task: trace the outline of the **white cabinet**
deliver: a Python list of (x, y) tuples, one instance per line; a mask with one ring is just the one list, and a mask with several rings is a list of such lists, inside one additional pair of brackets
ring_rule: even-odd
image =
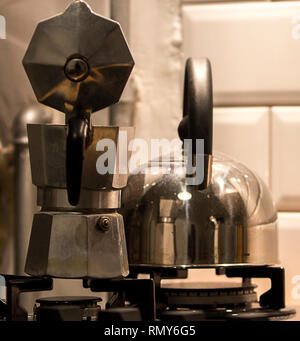
[(252, 2), (183, 5), (183, 50), (185, 58), (205, 56), (211, 60), (213, 75), (215, 104), (219, 106), (236, 105), (300, 105), (300, 2)]

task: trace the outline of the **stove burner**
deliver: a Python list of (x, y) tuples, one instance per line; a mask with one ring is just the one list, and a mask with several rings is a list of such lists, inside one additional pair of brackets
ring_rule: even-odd
[(182, 310), (169, 310), (165, 311), (160, 314), (159, 319), (162, 321), (200, 321), (205, 320), (205, 315), (204, 311), (200, 310), (184, 310), (180, 309)]
[(291, 318), (295, 314), (295, 310), (289, 309), (282, 309), (278, 310), (272, 309), (257, 308), (257, 309), (247, 309), (239, 311), (227, 311), (225, 312), (224, 317), (228, 320), (241, 320), (248, 321), (246, 320), (257, 321), (276, 321), (276, 320), (280, 321)]
[(49, 297), (37, 299), (36, 302), (41, 304), (41, 306), (65, 305), (78, 305), (82, 307), (91, 306), (95, 306), (97, 302), (103, 301), (102, 300), (102, 299), (98, 297), (88, 296), (62, 296), (60, 297)]
[(81, 321), (85, 320), (94, 321), (98, 319), (98, 314), (101, 310), (97, 303), (103, 300), (98, 297), (89, 296), (67, 297), (63, 296), (61, 297), (50, 297), (37, 299), (36, 302), (40, 306), (36, 306), (34, 314), (37, 321)]
[(235, 321), (276, 321), (276, 320), (280, 321), (291, 318), (295, 314), (294, 310), (283, 309), (279, 310), (272, 309), (256, 308), (247, 308), (243, 309), (235, 308), (237, 309), (215, 308), (217, 309), (199, 310), (183, 309), (167, 310), (159, 314), (159, 320), (164, 321)]
[(191, 308), (196, 307), (201, 309), (205, 308), (206, 309), (210, 307), (227, 307), (225, 308), (243, 306), (257, 301), (257, 296), (255, 291), (256, 285), (249, 284), (245, 285), (246, 284), (219, 282), (199, 282), (195, 283), (191, 282), (181, 283), (179, 288), (177, 283), (164, 284), (160, 291), (162, 296), (162, 298), (166, 305), (172, 308), (181, 307), (189, 307)]

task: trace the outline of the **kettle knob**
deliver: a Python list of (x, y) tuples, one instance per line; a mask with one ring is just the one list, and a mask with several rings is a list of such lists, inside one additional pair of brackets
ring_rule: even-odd
[(68, 131), (66, 149), (66, 179), (68, 199), (70, 204), (74, 206), (78, 204), (80, 196), (81, 184), (81, 180), (83, 168), (83, 164), (85, 148), (89, 138), (89, 124), (86, 119), (80, 118), (75, 116), (70, 118), (68, 122)]

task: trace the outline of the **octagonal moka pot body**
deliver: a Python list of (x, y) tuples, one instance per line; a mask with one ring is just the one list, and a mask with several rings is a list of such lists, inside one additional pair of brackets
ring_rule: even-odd
[[(129, 262), (131, 267), (172, 268), (190, 268), (236, 266), (259, 266), (277, 264), (277, 214), (270, 191), (261, 179), (245, 166), (225, 155), (218, 153), (212, 154), (212, 86), (210, 65), (208, 59), (189, 59), (186, 64), (184, 102), (184, 117), (179, 126), (179, 135), (182, 140), (189, 139), (192, 143), (191, 152), (178, 157), (171, 155), (170, 161), (166, 157), (154, 160), (136, 170), (129, 176), (128, 185), (123, 191), (121, 212), (124, 216)], [(187, 171), (190, 162), (194, 163), (197, 157), (200, 161), (203, 183), (192, 183)], [(198, 139), (204, 140), (204, 148), (200, 153), (196, 150), (194, 142)]]
[[(39, 276), (49, 275), (53, 277), (74, 278), (90, 277), (95, 278), (114, 278), (128, 275), (128, 263), (123, 221), (122, 216), (116, 212), (120, 206), (121, 190), (127, 183), (126, 165), (120, 165), (119, 154), (126, 152), (129, 159), (128, 144), (134, 136), (134, 129), (130, 127), (104, 127), (92, 126), (92, 140), (86, 149), (84, 158), (79, 203), (75, 206), (69, 204), (66, 180), (66, 149), (67, 125), (54, 125), (30, 124), (28, 128), (28, 132), (32, 178), (33, 184), (37, 186), (37, 204), (42, 207), (40, 212), (36, 213), (34, 217), (25, 270), (29, 274)], [(104, 139), (109, 139), (114, 142), (116, 149), (113, 174), (99, 174), (97, 167), (97, 162), (106, 151), (97, 147), (98, 142)], [(109, 219), (110, 228), (106, 230), (100, 226), (102, 217)]]
[[(68, 125), (43, 124), (29, 124), (27, 127), (28, 133), (32, 178), (32, 183), (38, 187), (38, 204), (49, 209), (57, 207), (67, 210), (89, 209), (96, 210), (100, 208), (109, 209), (119, 207), (120, 190), (126, 186), (128, 177), (126, 160), (131, 156), (128, 150), (128, 144), (134, 137), (134, 128), (130, 127), (96, 126), (92, 126), (91, 139), (85, 150), (83, 163), (79, 203), (74, 206), (69, 203), (66, 189), (67, 187), (66, 171), (67, 161), (66, 162), (67, 137)], [(113, 144), (114, 152), (113, 158), (110, 162), (111, 169), (107, 168), (99, 172), (97, 165), (102, 157), (107, 153), (105, 146), (100, 143), (108, 139)], [(108, 201), (103, 201), (100, 205), (99, 201), (104, 193), (108, 194)], [(70, 165), (71, 171), (77, 165)]]

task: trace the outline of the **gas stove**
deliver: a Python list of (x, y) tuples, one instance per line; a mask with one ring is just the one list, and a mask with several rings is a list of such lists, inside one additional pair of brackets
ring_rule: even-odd
[[(180, 321), (227, 321), (231, 320), (252, 321), (267, 321), (292, 319), (295, 315), (295, 309), (285, 308), (284, 271), (282, 267), (263, 266), (216, 268), (216, 274), (237, 278), (236, 282), (183, 282), (179, 284), (172, 279), (187, 279), (187, 269), (170, 269), (158, 268), (152, 269), (140, 267), (132, 268), (128, 278), (107, 280), (83, 279), (83, 288), (89, 288), (91, 292), (108, 292), (112, 293), (105, 304), (105, 309), (100, 307), (101, 298), (93, 296), (62, 296), (58, 297), (49, 295), (35, 300), (32, 304), (34, 306), (33, 315), (29, 315), (19, 304), (19, 297), (21, 293), (27, 292), (48, 291), (52, 289), (53, 283), (52, 278), (22, 276), (2, 275), (6, 282), (6, 300), (1, 301), (0, 309), (1, 321), (88, 321), (109, 322), (132, 321), (161, 321), (165, 322)], [(272, 287), (258, 298), (256, 292), (257, 286), (251, 282), (253, 278), (270, 278)], [(147, 278), (139, 278), (141, 274), (147, 274)], [(168, 278), (167, 284), (162, 282)], [(242, 278), (240, 283), (237, 279)]]
[[(127, 162), (131, 155), (130, 145), (134, 138), (134, 127), (104, 126), (93, 125), (91, 114), (118, 102), (135, 63), (119, 24), (96, 14), (82, 1), (73, 1), (63, 13), (42, 22), (37, 26), (23, 60), (23, 64), (38, 101), (65, 114), (65, 124), (30, 123), (27, 128), (32, 180), (37, 189), (37, 205), (42, 208), (34, 216), (24, 271), (31, 276), (2, 275), (6, 289), (6, 298), (0, 302), (0, 316), (3, 321), (72, 321), (111, 322), (129, 321), (166, 322), (175, 321), (282, 320), (293, 317), (295, 310), (285, 308), (284, 268), (260, 264), (277, 264), (277, 214), (267, 187), (246, 167), (223, 156), (212, 155), (213, 121), (212, 78), (210, 62), (205, 58), (187, 60), (185, 74), (183, 116), (178, 131), (182, 144), (184, 158), (167, 165), (170, 172), (158, 173), (155, 165), (131, 174)], [(216, 274), (225, 276), (224, 282), (188, 282), (188, 269), (210, 267), (216, 270)], [(82, 295), (79, 289), (74, 295), (58, 296), (54, 285), (56, 277), (68, 281), (77, 278), (89, 296)], [(270, 279), (271, 288), (258, 297), (256, 285), (251, 281), (256, 278)], [(33, 292), (46, 294), (30, 301), (32, 313), (24, 308), (20, 295)], [(109, 145), (114, 146), (111, 158), (106, 158)], [(196, 172), (204, 175), (190, 173), (190, 166), (196, 166)], [(203, 150), (199, 150), (201, 139), (204, 144)], [(185, 141), (191, 142), (185, 151)], [(107, 292), (105, 301), (100, 297)], [(236, 282), (229, 282), (229, 278), (235, 278)], [(72, 293), (65, 286), (65, 293)]]

